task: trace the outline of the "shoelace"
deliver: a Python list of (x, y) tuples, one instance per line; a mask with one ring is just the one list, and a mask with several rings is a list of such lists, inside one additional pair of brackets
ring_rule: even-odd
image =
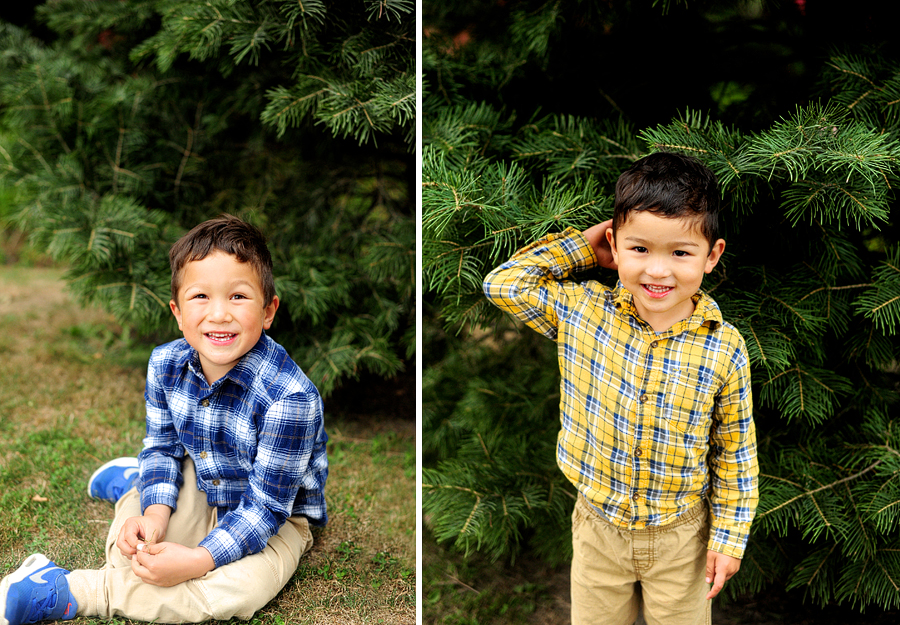
[(46, 619), (49, 612), (56, 607), (58, 592), (53, 584), (48, 584), (48, 592), (42, 597), (38, 597), (32, 596), (29, 611), (23, 623), (32, 623)]

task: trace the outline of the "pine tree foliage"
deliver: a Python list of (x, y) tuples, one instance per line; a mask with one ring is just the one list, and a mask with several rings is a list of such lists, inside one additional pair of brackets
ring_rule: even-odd
[[(528, 335), (522, 340), (499, 347), (486, 338), (473, 350), (456, 350), (437, 367), (433, 367), (423, 375), (423, 395), (426, 399), (423, 420), (433, 434), (423, 441), (423, 454), (443, 458), (440, 468), (423, 468), (423, 488), (430, 494), (424, 501), (423, 513), (433, 518), (432, 530), (439, 539), (451, 541), (463, 551), (480, 550), (495, 558), (515, 552), (528, 540), (550, 562), (562, 562), (571, 556), (571, 543), (558, 529), (558, 517), (570, 515), (575, 491), (559, 471), (544, 470), (554, 462), (555, 438), (546, 436), (546, 422), (555, 420), (559, 396), (558, 383), (539, 366), (553, 349), (550, 343)], [(519, 368), (519, 377), (512, 381), (495, 375), (496, 368), (516, 359), (533, 363)], [(497, 418), (484, 419), (488, 413)]]
[(414, 6), (405, 0), (343, 4), (278, 0), (192, 2), (184, 0), (62, 0), (37, 7), (40, 18), (56, 33), (53, 42), (39, 41), (18, 27), (0, 23), (0, 171), (18, 190), (18, 222), (37, 246), (67, 266), (69, 285), (82, 302), (99, 302), (121, 321), (157, 335), (176, 336), (171, 318), (167, 250), (176, 239), (196, 223), (225, 212), (247, 217), (268, 235), (282, 305), (272, 331), (325, 393), (366, 371), (389, 378), (405, 368), (414, 350), (414, 299), (415, 233), (411, 179), (415, 125)]
[[(761, 471), (761, 500), (743, 567), (726, 589), (732, 593), (760, 591), (772, 584), (795, 589), (812, 602), (895, 608), (900, 604), (900, 564), (897, 535), (900, 516), (900, 428), (897, 424), (900, 317), (900, 254), (895, 224), (900, 170), (899, 60), (834, 53), (822, 69), (822, 91), (758, 127), (744, 129), (725, 124), (708, 113), (686, 108), (667, 122), (637, 129), (613, 108), (605, 115), (579, 116), (565, 111), (543, 112), (503, 99), (511, 75), (553, 62), (556, 47), (519, 46), (502, 53), (523, 62), (502, 78), (473, 57), (500, 44), (512, 47), (519, 23), (509, 10), (506, 34), (469, 44), (461, 37), (439, 32), (426, 39), (422, 200), (424, 283), (435, 329), (427, 334), (424, 445), (427, 450), (423, 501), (436, 537), (501, 558), (543, 545), (529, 536), (539, 528), (568, 537), (570, 508), (503, 506), (511, 498), (535, 504), (521, 476), (558, 474), (552, 448), (539, 461), (525, 450), (554, 444), (558, 427), (558, 372), (553, 345), (492, 308), (480, 292), (483, 276), (531, 239), (569, 227), (585, 228), (611, 216), (614, 182), (623, 169), (645, 154), (661, 150), (692, 154), (713, 168), (723, 188), (725, 257), (703, 285), (746, 340), (752, 371)], [(510, 416), (511, 392), (543, 407), (540, 419), (520, 407)], [(530, 8), (536, 25), (558, 5), (536, 2), (515, 4)], [(612, 285), (616, 274), (600, 268), (585, 275)], [(557, 560), (566, 558), (565, 540), (553, 543)], [(449, 21), (437, 8), (431, 17), (438, 25)]]

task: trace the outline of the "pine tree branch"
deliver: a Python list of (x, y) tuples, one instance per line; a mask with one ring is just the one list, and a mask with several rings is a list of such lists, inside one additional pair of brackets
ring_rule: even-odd
[(748, 323), (747, 326), (751, 333), (753, 338), (756, 343), (763, 361), (766, 362), (767, 358), (764, 351), (761, 343), (758, 336), (753, 328), (752, 324)]
[(442, 485), (426, 484), (422, 483), (422, 488), (432, 488), (457, 490), (467, 492), (475, 496), (476, 500), (474, 505), (461, 529), (459, 530), (458, 535), (462, 535), (465, 534), (482, 500), (483, 496), (484, 495), (472, 489), (465, 487), (450, 485)]
[(882, 570), (884, 572), (885, 576), (891, 584), (895, 592), (900, 592), (900, 588), (891, 576), (890, 573), (880, 561), (876, 561), (879, 566)]
[(131, 287), (132, 293), (130, 300), (129, 310), (134, 310), (135, 298), (137, 289), (140, 289), (146, 293), (164, 308), (168, 308), (168, 304), (161, 299), (150, 289), (143, 285), (132, 282), (119, 282), (117, 283), (110, 283), (96, 286), (95, 290), (100, 291), (105, 289), (123, 287)]
[(802, 301), (822, 291), (837, 291), (869, 287), (874, 285), (870, 283), (863, 284), (859, 284), (838, 286), (829, 286), (821, 287), (812, 291), (798, 300), (798, 301)]
[[(187, 129), (187, 142), (182, 154), (182, 156), (174, 183), (176, 198), (179, 194), (182, 177), (188, 160), (193, 154), (194, 130), (190, 125)], [(195, 126), (199, 129), (201, 114), (203, 106), (203, 101), (197, 103), (195, 115)]]
[[(883, 462), (883, 460), (878, 460), (870, 466), (855, 474), (825, 485), (810, 491), (799, 494), (771, 509), (767, 510), (755, 517), (758, 519), (762, 518), (803, 498), (814, 494), (854, 480), (873, 470)], [(765, 477), (773, 479), (780, 479), (775, 476), (760, 474), (761, 477)]]
[(859, 507), (854, 500), (852, 491), (848, 484), (845, 483), (844, 485), (851, 503), (851, 508), (854, 512), (854, 516), (859, 524), (862, 535), (863, 535), (868, 543), (871, 543), (866, 526), (859, 512)]
[(843, 73), (853, 75), (867, 82), (874, 87), (878, 88), (875, 82), (866, 76), (858, 72), (841, 67), (833, 63), (827, 63), (827, 65)]
[[(44, 80), (42, 73), (42, 69), (40, 65), (35, 65), (35, 71), (41, 91), (47, 118), (52, 125), (56, 133), (56, 137), (62, 146), (65, 153), (70, 155), (71, 149), (65, 141), (60, 131), (52, 114), (52, 108), (50, 104)], [(62, 101), (71, 102), (72, 98), (67, 98)]]
[(811, 586), (813, 582), (818, 575), (820, 571), (824, 568), (825, 563), (838, 546), (838, 544), (834, 543), (828, 553), (821, 561), (814, 572), (812, 574), (806, 584), (807, 586)]
[[(806, 204), (812, 203), (819, 193), (823, 192), (827, 189), (836, 189), (848, 197), (854, 203), (858, 205), (864, 215), (870, 213), (869, 208), (865, 205), (851, 193), (842, 186), (834, 183), (826, 183), (808, 179), (798, 180), (798, 184), (807, 184), (811, 186), (817, 186), (821, 188), (817, 191), (814, 191), (812, 195), (806, 200)], [(848, 181), (850, 174), (848, 173)]]
[(49, 174), (53, 175), (53, 171), (52, 169), (38, 150), (32, 146), (29, 142), (24, 139), (21, 135), (17, 136), (17, 141), (23, 145), (31, 151), (34, 155), (41, 163)]
[(826, 527), (831, 527), (832, 525), (830, 521), (829, 521), (819, 505), (819, 504), (814, 495), (810, 495), (810, 498), (817, 512), (824, 523)]

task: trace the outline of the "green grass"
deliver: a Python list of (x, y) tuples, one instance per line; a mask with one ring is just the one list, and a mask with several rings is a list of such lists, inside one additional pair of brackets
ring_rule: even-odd
[[(145, 363), (153, 346), (132, 341), (103, 311), (79, 309), (63, 292), (58, 269), (0, 266), (0, 317), (4, 330), (0, 337), (0, 576), (13, 572), (30, 553), (42, 552), (65, 568), (97, 568), (103, 564), (103, 546), (113, 513), (112, 504), (88, 498), (85, 483), (97, 465), (113, 457), (138, 454), (144, 432), (143, 392)], [(414, 424), (385, 415), (332, 414), (326, 401), (326, 428), (329, 434), (330, 472), (326, 492), (331, 522), (326, 528), (314, 530), (315, 543), (284, 590), (250, 622), (260, 625), (295, 623), (413, 623), (415, 619), (415, 453)], [(109, 622), (82, 617), (75, 624)], [(111, 623), (130, 623), (116, 618)]]

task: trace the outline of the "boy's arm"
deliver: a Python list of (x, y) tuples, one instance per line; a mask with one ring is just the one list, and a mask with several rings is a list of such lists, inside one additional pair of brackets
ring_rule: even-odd
[(273, 403), (259, 421), (257, 451), (249, 477), (249, 484), (237, 507), (226, 514), (218, 525), (199, 545), (209, 551), (217, 567), (261, 551), (296, 509), (315, 523), (324, 523), (327, 517), (323, 491), (327, 472), (326, 440), (321, 399), (316, 392), (300, 392)]
[(576, 271), (590, 268), (599, 263), (595, 248), (602, 250), (605, 228), (600, 223), (582, 234), (570, 228), (561, 233), (548, 235), (521, 249), (508, 261), (488, 274), (483, 285), (485, 295), (497, 307), (514, 315), (530, 327), (550, 338), (556, 338), (559, 317), (568, 311), (567, 303), (575, 297), (578, 287), (567, 279)]
[(758, 502), (758, 469), (755, 426), (753, 421), (749, 365), (743, 340), (739, 338), (732, 357), (732, 371), (716, 400), (714, 423), (710, 438), (711, 452), (709, 456), (711, 523), (709, 550), (735, 558), (742, 558)]
[(165, 373), (165, 358), (162, 351), (155, 350), (149, 362), (145, 392), (146, 416), (146, 435), (143, 441), (144, 447), (139, 455), (141, 502), (142, 512), (152, 505), (161, 504), (175, 510), (179, 490), (183, 482), (181, 471), (181, 465), (185, 452), (177, 433), (168, 405), (168, 399), (161, 381)]
[(582, 233), (588, 241), (592, 248), (600, 266), (615, 270), (617, 266), (612, 253), (610, 243), (607, 237), (607, 231), (612, 229), (612, 220), (608, 220), (589, 228)]

